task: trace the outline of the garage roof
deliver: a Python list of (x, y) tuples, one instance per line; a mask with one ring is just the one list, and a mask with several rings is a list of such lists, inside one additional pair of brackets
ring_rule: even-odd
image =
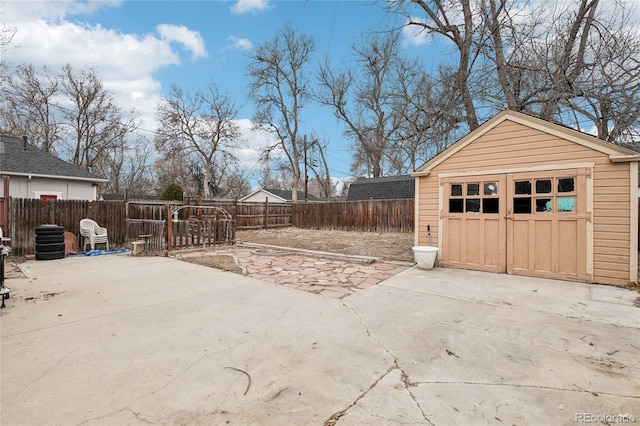
[(428, 175), (431, 169), (444, 161), (501, 123), (507, 120), (519, 123), (579, 144), (600, 152), (607, 154), (612, 162), (640, 161), (640, 153), (613, 143), (607, 142), (585, 133), (526, 114), (505, 109), (490, 119), (482, 125), (459, 140), (448, 148), (437, 155), (416, 170), (411, 176), (421, 176)]

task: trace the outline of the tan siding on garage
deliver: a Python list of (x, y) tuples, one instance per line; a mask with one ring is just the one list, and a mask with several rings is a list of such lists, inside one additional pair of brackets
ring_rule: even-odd
[(419, 226), (416, 230), (418, 237), (417, 245), (428, 245), (427, 225), (430, 225), (431, 235), (431, 246), (438, 246), (438, 235), (439, 227), (438, 220), (439, 216), (438, 211), (438, 183), (437, 179), (421, 179), (419, 184), (418, 201), (417, 205), (418, 209), (417, 222)]
[[(594, 210), (593, 216), (594, 238), (594, 254), (593, 258), (594, 282), (605, 282), (613, 284), (629, 285), (630, 219), (629, 212), (631, 208), (629, 195), (630, 191), (629, 169), (631, 163), (612, 163), (606, 159), (597, 163), (594, 172), (594, 188), (593, 192)], [(634, 198), (633, 202), (638, 203)]]
[(630, 238), (633, 232), (630, 216), (631, 203), (637, 203), (637, 199), (631, 200), (630, 162), (613, 163), (609, 158), (609, 154), (514, 121), (506, 119), (458, 150), (454, 150), (442, 161), (430, 167), (430, 175), (418, 177), (417, 245), (427, 245), (426, 224), (431, 225), (431, 245), (439, 245), (439, 179), (442, 175), (473, 174), (485, 172), (498, 173), (502, 170), (543, 169), (548, 166), (584, 164), (593, 164), (593, 181), (592, 218), (593, 240), (592, 254), (593, 282), (628, 285), (630, 280), (630, 253), (632, 249)]

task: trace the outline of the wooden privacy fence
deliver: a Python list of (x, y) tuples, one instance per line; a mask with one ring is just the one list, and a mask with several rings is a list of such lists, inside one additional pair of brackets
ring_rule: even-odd
[(353, 202), (311, 203), (301, 203), (293, 205), (293, 225), (298, 228), (309, 229), (330, 229), (350, 231), (379, 232), (414, 232), (414, 199), (401, 199), (399, 200), (372, 200)]
[(206, 209), (197, 209), (201, 207), (214, 206), (226, 210), (236, 221), (236, 227), (238, 230), (261, 229), (292, 226), (292, 205), (283, 203), (255, 202), (247, 202), (243, 203), (236, 200), (217, 200), (187, 199), (184, 205), (188, 206), (180, 212), (180, 219), (185, 220), (191, 217), (203, 218), (201, 217), (206, 214)]
[[(11, 239), (12, 252), (17, 255), (29, 255), (35, 252), (35, 228), (44, 224), (55, 224), (74, 234), (82, 248), (79, 226), (80, 219), (91, 218), (108, 230), (110, 246), (114, 248), (128, 246), (132, 241), (139, 240), (141, 235), (148, 235), (149, 247), (154, 250), (179, 249), (234, 241), (236, 229), (275, 228), (289, 226), (310, 229), (333, 229), (351, 231), (400, 232), (412, 232), (414, 224), (414, 200), (375, 200), (354, 202), (280, 204), (276, 203), (240, 203), (234, 200), (188, 200), (183, 204), (174, 202), (120, 201), (100, 201), (16, 199), (11, 198), (3, 231)], [(174, 217), (171, 210), (178, 210)]]
[(35, 228), (44, 224), (54, 224), (64, 227), (65, 231), (73, 233), (78, 239), (78, 243), (82, 248), (82, 242), (79, 230), (80, 219), (87, 218), (92, 219), (102, 226), (108, 229), (109, 242), (115, 246), (124, 244), (126, 237), (126, 211), (124, 203), (107, 201), (95, 202), (80, 200), (52, 200), (44, 201), (37, 199), (11, 199), (11, 205), (9, 210), (11, 233), (11, 242), (12, 254), (23, 255), (35, 254)]
[[(174, 202), (144, 201), (130, 201), (127, 205), (128, 218), (164, 220), (201, 220), (211, 215), (207, 207), (214, 207), (226, 210), (236, 222), (237, 230), (250, 229), (284, 227), (292, 225), (291, 217), (292, 213), (291, 204), (265, 203), (242, 203), (235, 200), (204, 199), (188, 198), (184, 203)], [(173, 209), (177, 207), (184, 207), (177, 213), (177, 218), (167, 218), (167, 204)]]

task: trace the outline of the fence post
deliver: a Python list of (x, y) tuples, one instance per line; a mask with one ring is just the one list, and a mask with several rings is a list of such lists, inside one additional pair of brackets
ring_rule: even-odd
[(297, 205), (292, 203), (290, 211), (291, 212), (290, 219), (291, 225), (295, 227), (298, 226), (299, 226), (297, 222)]
[(238, 211), (238, 199), (237, 196), (234, 200), (233, 206), (234, 206), (232, 217), (232, 220), (237, 221)]
[(265, 204), (264, 221), (264, 225), (265, 229), (268, 229), (268, 217), (269, 219), (268, 210), (269, 206), (268, 205), (268, 197), (269, 196), (265, 197)]
[(166, 206), (167, 216), (167, 233), (166, 231), (167, 239), (167, 246), (168, 252), (172, 252), (172, 226), (173, 226), (171, 210), (171, 204), (167, 202)]

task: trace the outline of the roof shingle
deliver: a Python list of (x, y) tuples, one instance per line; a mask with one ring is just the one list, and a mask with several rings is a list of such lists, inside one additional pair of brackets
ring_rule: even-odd
[(0, 173), (7, 174), (47, 176), (57, 178), (71, 178), (83, 180), (101, 181), (105, 180), (79, 167), (64, 161), (27, 143), (20, 139), (15, 137), (0, 135)]
[(350, 186), (347, 197), (347, 201), (360, 201), (374, 199), (411, 199), (415, 197), (415, 181), (413, 177), (409, 175), (394, 176), (371, 178), (362, 178), (355, 181)]

